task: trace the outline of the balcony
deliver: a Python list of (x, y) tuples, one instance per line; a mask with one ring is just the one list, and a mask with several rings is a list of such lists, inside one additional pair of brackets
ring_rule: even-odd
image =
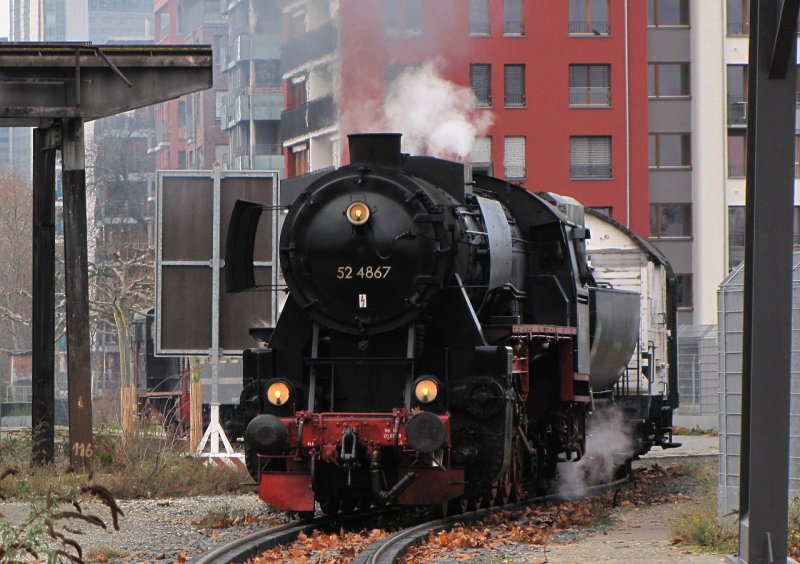
[(728, 94), (727, 121), (729, 126), (747, 125), (747, 101), (742, 94)]
[(278, 88), (274, 89), (268, 89), (264, 88), (252, 95), (253, 118), (257, 120), (280, 120), (283, 109), (284, 102), (282, 89)]
[(597, 163), (599, 164), (571, 164), (570, 169), (570, 179), (607, 179), (612, 177), (611, 165), (609, 164)]
[(610, 87), (570, 87), (569, 92), (569, 106), (610, 106)]
[(281, 129), (283, 141), (306, 135), (312, 132), (332, 126), (336, 122), (337, 116), (337, 107), (332, 95), (312, 101), (283, 112), (281, 116)]
[[(280, 120), (283, 108), (283, 94), (281, 89), (264, 88), (256, 92), (252, 97), (252, 103), (253, 119), (258, 120)], [(250, 111), (251, 97), (246, 95), (240, 95), (233, 99), (231, 104), (227, 107), (223, 113), (223, 127), (227, 128), (241, 121), (245, 121), (250, 119)]]
[(237, 37), (229, 47), (227, 53), (227, 64), (226, 68), (230, 68), (240, 62), (252, 60), (264, 60), (277, 59), (280, 57), (281, 41), (280, 35), (272, 34), (256, 34), (251, 48), (250, 34), (242, 34)]
[(283, 156), (282, 147), (280, 144), (257, 143), (255, 146), (255, 152), (257, 156)]
[(326, 24), (306, 33), (300, 37), (291, 40), (283, 44), (280, 71), (284, 73), (312, 61), (320, 59), (334, 52), (337, 48), (338, 36), (338, 29), (332, 24)]
[(260, 170), (276, 170), (281, 171), (281, 177), (283, 177), (284, 161), (283, 155), (266, 154), (264, 155), (257, 154), (254, 158), (254, 168)]
[(504, 35), (524, 35), (524, 23), (519, 20), (505, 20), (504, 23)]
[(612, 34), (608, 21), (604, 20), (591, 21), (575, 20), (571, 20), (569, 23), (569, 35), (588, 35), (603, 36)]

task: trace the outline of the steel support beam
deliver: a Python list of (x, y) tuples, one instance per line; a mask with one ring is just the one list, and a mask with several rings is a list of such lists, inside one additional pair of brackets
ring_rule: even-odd
[(747, 130), (747, 163), (742, 404), (739, 545), (738, 563), (787, 562), (787, 540), (792, 287), (792, 241), (794, 198), (795, 92), (796, 65), (795, 60), (797, 0), (784, 0), (781, 7), (775, 0), (751, 0), (749, 68), (749, 118)]
[(65, 274), (69, 410), (70, 428), (70, 457), (73, 468), (80, 471), (91, 469), (93, 449), (89, 314), (85, 152), (83, 134), (84, 122), (164, 101), (208, 88), (212, 85), (212, 52), (210, 46), (98, 45), (71, 43), (8, 43), (0, 51), (0, 126), (26, 126), (38, 128), (34, 138), (33, 334), (34, 442), (32, 461), (45, 462), (53, 459), (54, 385), (54, 206), (55, 149), (61, 147), (63, 167)]
[(71, 465), (77, 470), (91, 470), (93, 447), (91, 371), (90, 360), (87, 228), (85, 168), (85, 157), (82, 120), (62, 120), (62, 173), (64, 214), (66, 323), (67, 329), (67, 354), (70, 428), (69, 441)]
[(776, 79), (781, 79), (785, 77), (789, 66), (789, 62), (795, 60), (790, 58), (791, 53), (793, 53), (792, 44), (796, 43), (797, 36), (796, 29), (798, 13), (798, 6), (800, 6), (800, 0), (782, 0), (782, 6), (779, 13), (779, 18), (773, 48), (769, 73), (769, 78)]
[(6, 43), (0, 51), (0, 126), (40, 126), (43, 120), (72, 118), (88, 121), (153, 104), (212, 87), (212, 54), (209, 46), (107, 46), (103, 45)]
[(32, 329), (32, 428), (33, 432), (32, 459), (33, 464), (52, 463), (54, 458), (54, 410), (55, 274), (55, 160), (60, 130), (36, 128), (33, 133), (33, 224)]

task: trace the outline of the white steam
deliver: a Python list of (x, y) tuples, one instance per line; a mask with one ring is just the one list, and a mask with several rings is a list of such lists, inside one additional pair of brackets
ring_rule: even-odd
[(443, 78), (436, 63), (428, 62), (420, 67), (406, 69), (393, 81), (382, 106), (363, 102), (344, 112), (351, 132), (386, 131), (402, 133), (402, 151), (414, 154), (423, 154), (448, 158), (465, 158), (470, 155), (477, 137), (485, 134), (494, 120), (490, 111), (475, 109), (471, 88), (458, 85)]
[(612, 409), (593, 413), (588, 420), (586, 444), (586, 452), (580, 461), (560, 463), (558, 469), (558, 477), (556, 481), (556, 492), (571, 500), (585, 496), (588, 487), (610, 481), (615, 471), (633, 452), (633, 442), (626, 432), (622, 414)]

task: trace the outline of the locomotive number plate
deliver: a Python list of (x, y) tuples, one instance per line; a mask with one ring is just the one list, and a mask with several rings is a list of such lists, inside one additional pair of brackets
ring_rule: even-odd
[(356, 270), (351, 266), (339, 266), (337, 269), (337, 279), (351, 279), (355, 278), (366, 279), (380, 279), (388, 277), (388, 275), (392, 267), (390, 266), (373, 266), (363, 266)]

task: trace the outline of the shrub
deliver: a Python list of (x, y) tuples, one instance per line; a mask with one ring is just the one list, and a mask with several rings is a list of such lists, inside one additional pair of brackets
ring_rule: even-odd
[(681, 473), (694, 477), (698, 482), (697, 501), (682, 508), (674, 521), (672, 530), (674, 542), (693, 546), (711, 552), (730, 554), (737, 549), (738, 535), (736, 529), (729, 523), (720, 518), (718, 514), (716, 489), (717, 483), (717, 472), (716, 465), (705, 463), (689, 463), (682, 466)]
[[(83, 562), (83, 552), (78, 540), (67, 535), (78, 532), (65, 525), (77, 521), (107, 529), (106, 523), (96, 515), (84, 512), (80, 504), (87, 496), (101, 501), (109, 510), (115, 530), (119, 530), (118, 516), (123, 514), (110, 492), (101, 486), (94, 484), (86, 484), (78, 487), (64, 486), (50, 491), (44, 496), (32, 495), (29, 515), (19, 523), (13, 523), (0, 514), (0, 561), (5, 562), (28, 561), (32, 558), (39, 561), (44, 557), (47, 562)], [(0, 482), (11, 476), (19, 476), (19, 470), (9, 469), (0, 474)], [(0, 492), (0, 499), (5, 499), (4, 495)]]
[[(136, 424), (123, 445), (118, 431), (102, 429), (95, 434), (94, 465), (94, 482), (103, 484), (116, 498), (155, 497), (226, 493), (236, 491), (240, 483), (249, 479), (245, 472), (232, 468), (221, 468), (215, 465), (204, 465), (203, 461), (186, 455), (186, 443), (182, 438), (166, 434), (160, 426), (146, 423)], [(55, 466), (24, 468), (24, 478), (20, 475), (9, 477), (6, 482), (6, 495), (26, 500), (35, 495), (44, 496), (52, 489), (77, 487), (83, 479), (78, 475), (63, 471), (68, 468), (68, 455), (65, 449), (66, 437), (57, 437)], [(31, 438), (29, 434), (0, 438), (0, 467), (6, 467), (31, 459)]]

